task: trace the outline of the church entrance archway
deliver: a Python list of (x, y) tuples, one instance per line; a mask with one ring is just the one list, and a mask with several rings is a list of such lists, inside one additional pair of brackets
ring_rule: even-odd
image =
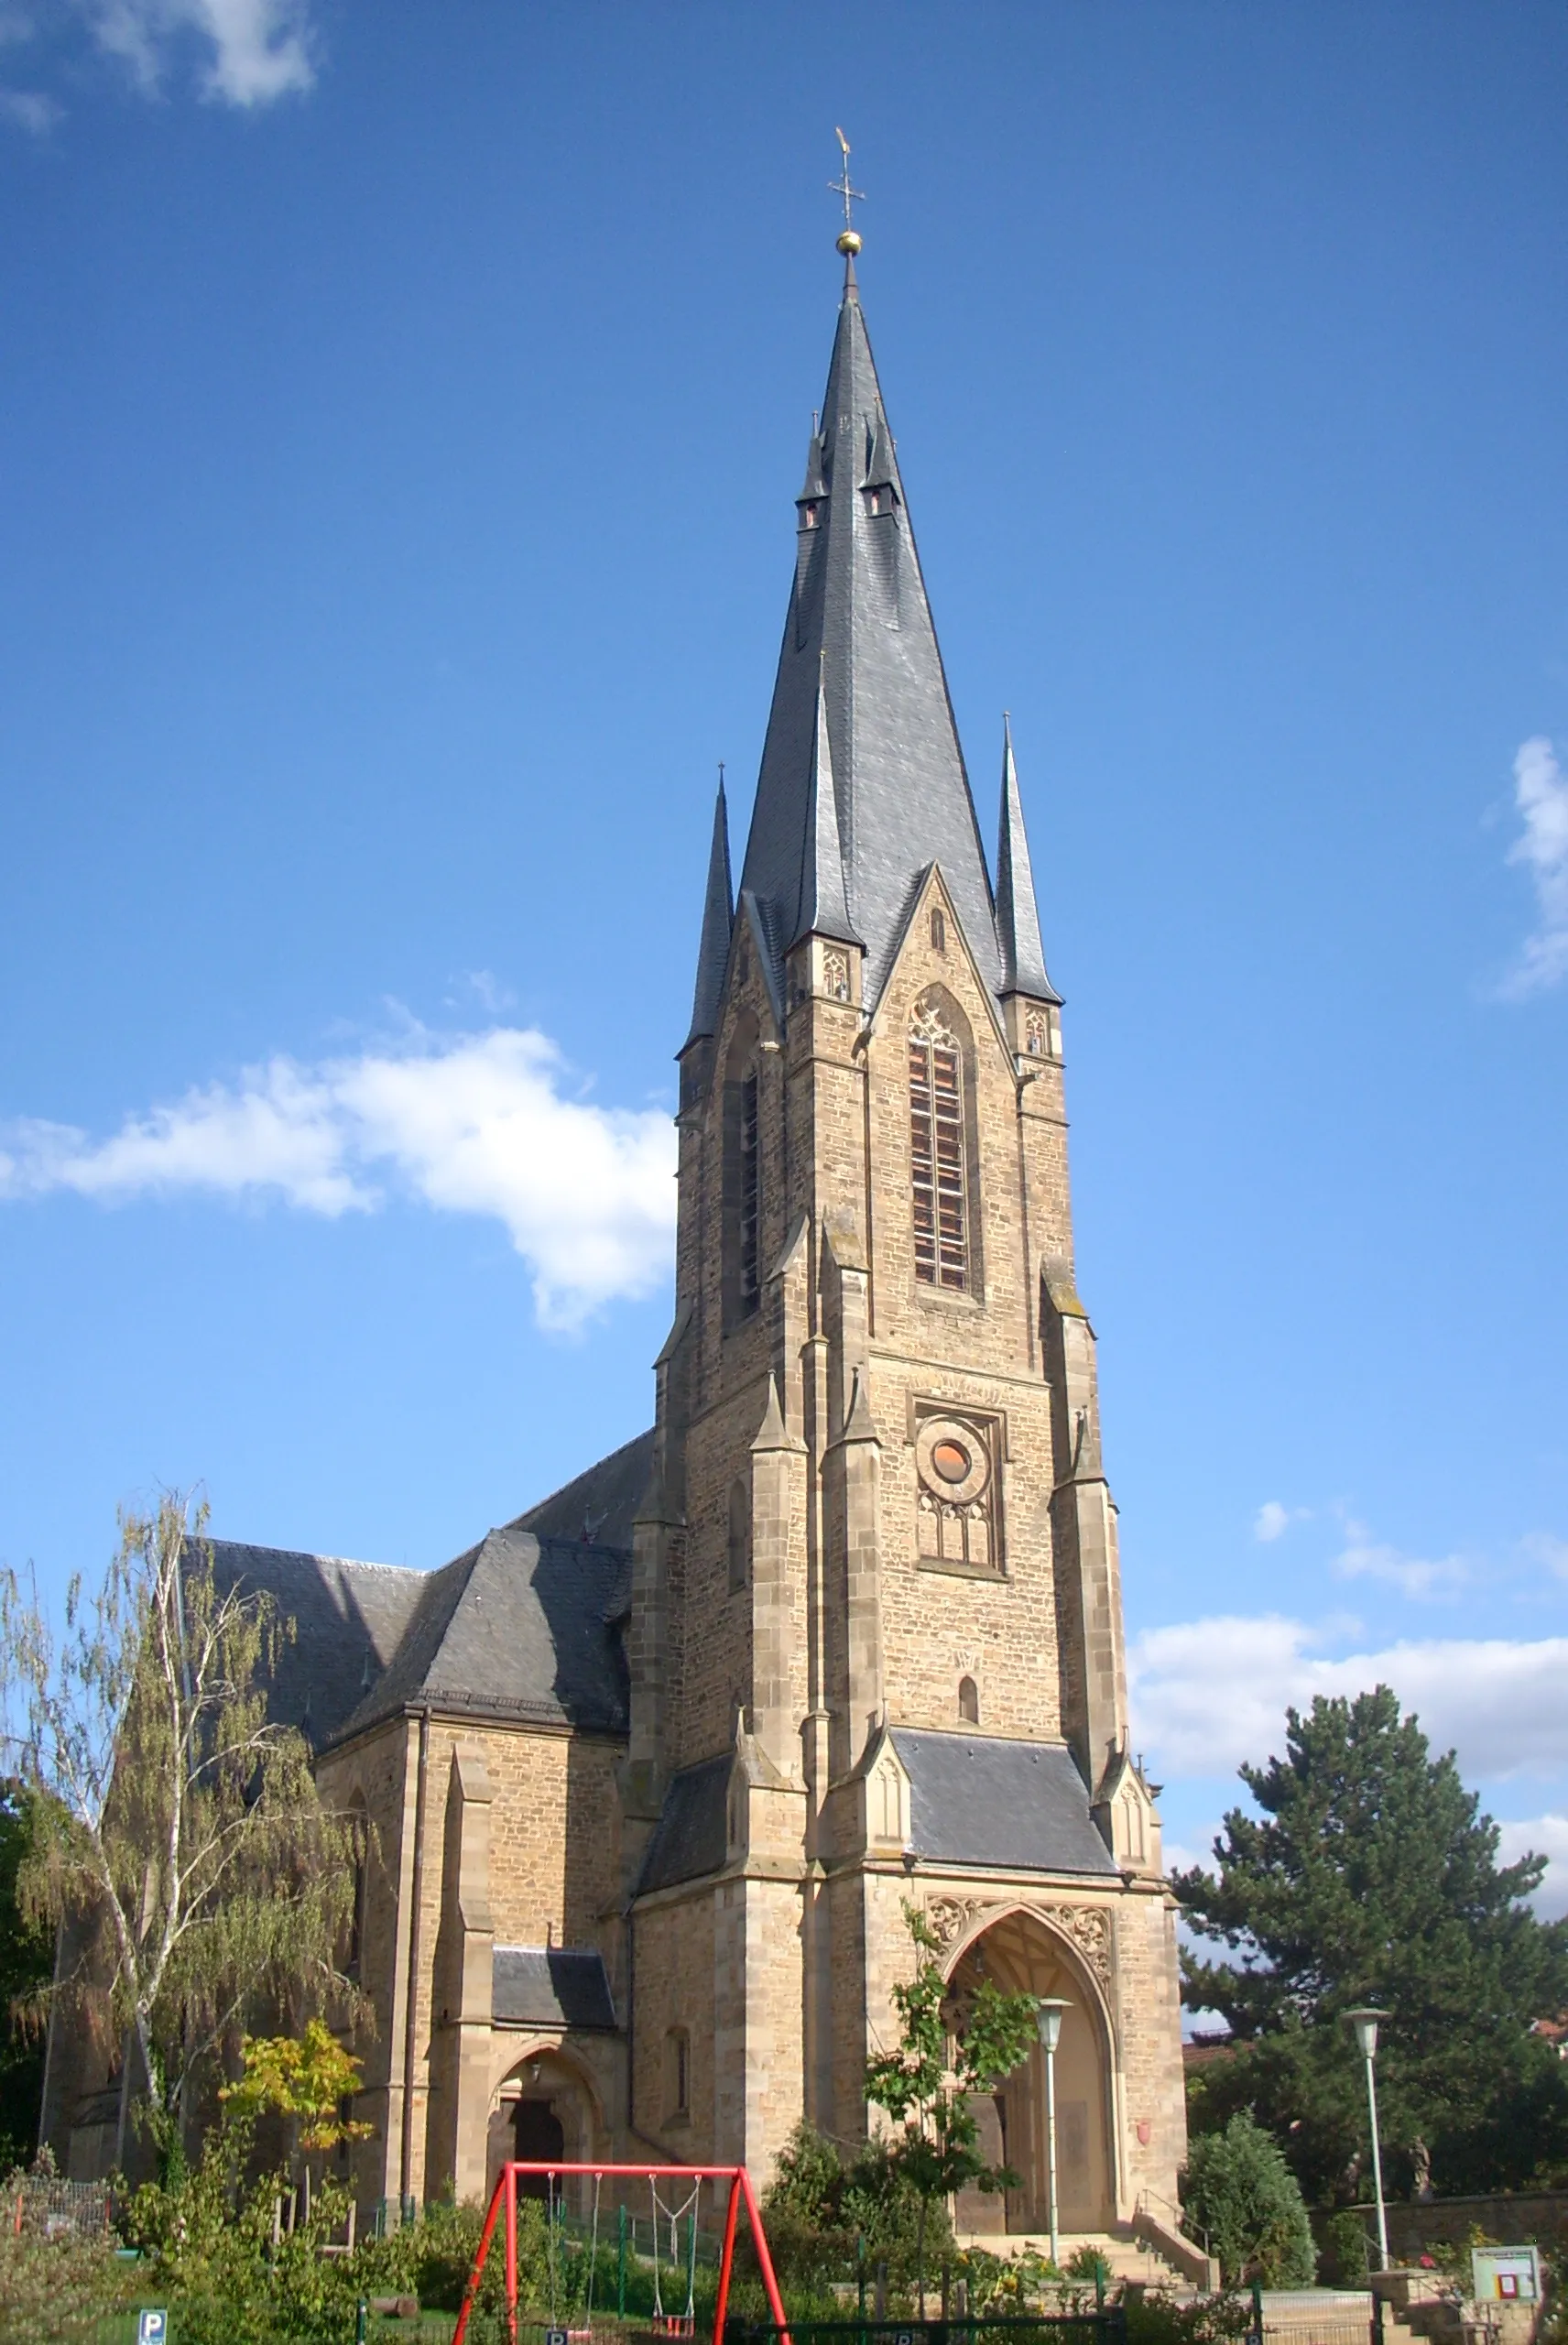
[[(1115, 2120), (1111, 2050), (1099, 1997), (1078, 1958), (1060, 1934), (1030, 1912), (1016, 1910), (1000, 1917), (962, 1950), (950, 1973), (949, 2020), (958, 2022), (983, 1979), (989, 1978), (1001, 1991), (1064, 1998), (1068, 2002), (1056, 2059), (1057, 2173), (1060, 2230), (1064, 2233), (1103, 2232), (1116, 2215)], [(954, 2212), (959, 2233), (1044, 2232), (1050, 2228), (1044, 2056), (1037, 2042), (1020, 2067), (975, 2109), (981, 2149), (988, 2163), (1010, 2165), (1020, 2176), (1020, 2186), (1003, 2194), (961, 2192)]]
[[(515, 2104), (512, 2155), (521, 2161), (565, 2159), (565, 2133), (563, 2124), (550, 2101), (525, 2098)], [(544, 2201), (548, 2196), (548, 2177), (542, 2174), (518, 2176), (518, 2195)]]
[[(573, 2062), (556, 2047), (541, 2047), (523, 2059), (496, 2089), (487, 2129), (487, 2190), (492, 2189), (503, 2165), (510, 2160), (588, 2162), (601, 2153), (602, 2127), (588, 2081)], [(557, 2183), (557, 2193), (574, 2212), (588, 2185), (574, 2176)], [(542, 2176), (518, 2176), (519, 2194), (545, 2200), (549, 2178)]]

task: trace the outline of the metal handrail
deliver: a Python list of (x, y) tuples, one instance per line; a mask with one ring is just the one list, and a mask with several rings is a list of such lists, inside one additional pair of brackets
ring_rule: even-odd
[(1192, 2222), (1184, 2209), (1158, 2193), (1142, 2188), (1138, 2194), (1135, 2208), (1135, 2214), (1150, 2211), (1156, 2207), (1162, 2209), (1175, 2219), (1173, 2227), (1177, 2233), (1196, 2242), (1201, 2240), (1205, 2254), (1212, 2254), (1211, 2234), (1206, 2227)]

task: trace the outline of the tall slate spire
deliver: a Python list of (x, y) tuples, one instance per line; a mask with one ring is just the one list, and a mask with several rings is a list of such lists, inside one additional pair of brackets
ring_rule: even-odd
[(996, 925), (1001, 962), (1001, 992), (1005, 995), (1018, 993), (1054, 1003), (1061, 1001), (1047, 975), (1029, 849), (1018, 790), (1009, 720), (1004, 716), (1004, 747), (996, 894)]
[(811, 933), (855, 945), (863, 942), (851, 923), (845, 899), (844, 874), (823, 682), (819, 675), (814, 742), (802, 855), (799, 911), (789, 939), (790, 944)]
[(779, 960), (800, 932), (806, 902), (820, 904), (828, 773), (841, 862), (845, 926), (864, 945), (863, 999), (875, 1005), (924, 871), (939, 862), (965, 936), (993, 992), (1002, 984), (991, 889), (898, 471), (850, 258), (821, 420), (811, 443), (800, 512), (797, 561), (743, 873)]
[(682, 1049), (714, 1033), (731, 942), (734, 912), (725, 793), (722, 771), (716, 800), (696, 976), (691, 1025)]

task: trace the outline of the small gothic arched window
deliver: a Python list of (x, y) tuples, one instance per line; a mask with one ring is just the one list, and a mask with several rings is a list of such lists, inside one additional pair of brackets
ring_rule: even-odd
[(1044, 1010), (1029, 1010), (1026, 1022), (1027, 1053), (1031, 1055), (1047, 1055), (1047, 1021)]
[(729, 1498), (727, 1554), (727, 1587), (730, 1594), (742, 1592), (748, 1585), (750, 1555), (750, 1504), (745, 1481), (737, 1479), (731, 1487)]
[(945, 953), (946, 945), (945, 922), (944, 915), (941, 908), (933, 907), (930, 918), (930, 933), (932, 949), (940, 953)]
[(961, 1721), (973, 1725), (979, 1724), (979, 1701), (977, 1685), (973, 1676), (966, 1674), (960, 1679), (958, 1689), (958, 1711)]
[(683, 2026), (669, 2030), (666, 2041), (666, 2095), (668, 2113), (670, 2117), (687, 2118), (691, 2111), (691, 2043), (689, 2032)]
[(912, 1195), (916, 1277), (919, 1281), (958, 1292), (968, 1289), (968, 1258), (962, 1045), (934, 1008), (918, 1011), (909, 1037)]

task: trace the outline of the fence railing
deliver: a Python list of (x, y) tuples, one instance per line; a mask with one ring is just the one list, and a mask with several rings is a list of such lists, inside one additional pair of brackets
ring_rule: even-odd
[(1062, 2313), (996, 2317), (949, 2317), (925, 2320), (847, 2318), (844, 2320), (791, 2322), (787, 2327), (733, 2317), (724, 2321), (724, 2345), (1126, 2345), (1126, 2313), (1118, 2303)]
[(12, 2181), (6, 2195), (5, 2220), (14, 2235), (33, 2232), (50, 2238), (69, 2234), (101, 2237), (108, 2234), (113, 2216), (113, 2195), (107, 2182), (74, 2182), (52, 2176), (27, 2175)]

